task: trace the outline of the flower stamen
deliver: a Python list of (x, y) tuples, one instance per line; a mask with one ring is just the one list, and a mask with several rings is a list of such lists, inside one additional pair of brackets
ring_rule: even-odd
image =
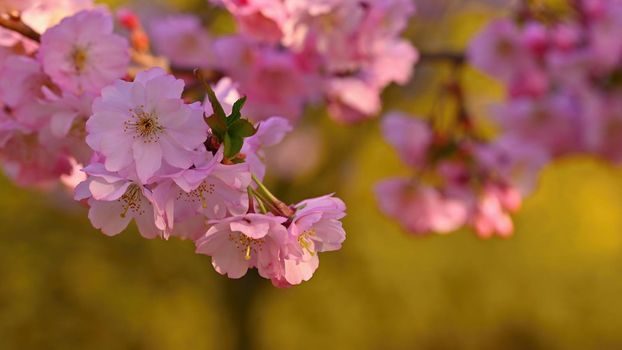
[(119, 200), (123, 203), (122, 206), (123, 209), (120, 215), (123, 218), (125, 218), (129, 210), (131, 210), (136, 213), (140, 212), (141, 206), (141, 192), (140, 187), (136, 184), (131, 184), (123, 195)]
[(76, 72), (81, 73), (83, 72), (86, 66), (87, 60), (88, 59), (87, 50), (81, 47), (77, 47), (72, 51), (71, 56), (71, 58), (75, 68)]
[(135, 133), (134, 138), (141, 137), (145, 143), (157, 142), (159, 139), (159, 135), (165, 128), (160, 124), (158, 116), (153, 112), (144, 112), (144, 106), (140, 105), (137, 109), (130, 109), (133, 118), (124, 122), (124, 131), (131, 131)]
[(253, 251), (255, 254), (263, 250), (263, 245), (265, 242), (264, 238), (258, 239), (254, 239), (247, 236), (243, 234), (235, 235), (237, 234), (230, 233), (228, 237), (230, 241), (234, 242), (236, 248), (240, 250), (244, 255), (244, 260), (249, 261), (252, 257)]
[(304, 232), (298, 236), (297, 240), (302, 249), (307, 251), (311, 256), (315, 255), (313, 244), (311, 237), (316, 235), (315, 229), (311, 229)]

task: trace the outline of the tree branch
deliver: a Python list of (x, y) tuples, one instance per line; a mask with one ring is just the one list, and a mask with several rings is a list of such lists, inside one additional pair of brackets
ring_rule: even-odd
[(420, 61), (423, 63), (447, 62), (460, 65), (466, 63), (466, 55), (461, 52), (439, 51), (441, 52), (422, 52), (420, 55)]
[(14, 16), (6, 17), (0, 16), (0, 26), (7, 29), (20, 34), (36, 42), (40, 42), (40, 34), (33, 29), (29, 26), (24, 23), (19, 17)]

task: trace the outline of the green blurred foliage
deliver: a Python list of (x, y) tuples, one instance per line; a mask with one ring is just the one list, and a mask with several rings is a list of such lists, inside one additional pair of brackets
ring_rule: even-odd
[[(335, 191), (349, 204), (345, 224), (349, 236), (342, 251), (322, 255), (320, 268), (311, 282), (282, 291), (251, 275), (241, 280), (228, 280), (213, 271), (208, 257), (193, 254), (191, 242), (142, 239), (133, 228), (112, 239), (91, 228), (84, 208), (70, 200), (70, 195), (59, 189), (48, 193), (16, 187), (3, 179), (0, 186), (0, 349), (228, 349), (232, 348), (289, 349), (622, 349), (622, 306), (617, 302), (622, 290), (622, 173), (597, 161), (580, 157), (564, 160), (548, 167), (535, 194), (524, 203), (524, 208), (516, 217), (516, 234), (512, 239), (480, 241), (467, 231), (444, 236), (412, 237), (378, 212), (371, 189), (381, 178), (409, 172), (381, 139), (376, 121), (348, 128), (333, 124), (322, 111), (311, 110), (304, 123), (317, 123), (321, 128), (323, 160), (314, 173), (286, 183), (272, 179), (279, 195), (291, 201)], [(440, 24), (414, 23), (409, 32), (420, 47), (463, 49), (465, 42), (492, 14), (477, 6), (450, 15)], [(409, 86), (390, 88), (385, 95), (387, 106), (426, 116), (447, 73), (445, 67), (421, 66)], [(484, 119), (487, 104), (502, 95), (496, 83), (470, 70), (464, 76), (471, 110)], [(187, 1), (182, 8), (190, 9), (203, 3)], [(441, 26), (438, 32), (429, 30), (432, 25)]]

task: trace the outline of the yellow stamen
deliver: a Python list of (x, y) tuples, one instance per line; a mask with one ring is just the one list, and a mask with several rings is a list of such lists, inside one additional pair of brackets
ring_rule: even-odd
[(247, 261), (251, 259), (251, 255), (250, 254), (251, 248), (249, 244), (246, 249), (246, 251), (244, 259)]
[(316, 255), (315, 254), (313, 244), (310, 237), (315, 236), (315, 231), (316, 230), (312, 229), (302, 233), (302, 234), (298, 236), (297, 240), (300, 246), (305, 250), (312, 256)]
[(228, 239), (234, 243), (237, 249), (239, 249), (244, 254), (244, 258), (247, 262), (251, 259), (253, 252), (256, 253), (263, 251), (263, 245), (265, 242), (264, 238), (258, 239), (254, 239), (247, 236), (241, 233), (234, 233), (236, 232), (228, 234)]
[(85, 68), (87, 59), (88, 59), (87, 52), (84, 48), (76, 47), (72, 53), (72, 58), (74, 65), (75, 68), (78, 73), (81, 73), (84, 69)]
[(141, 214), (141, 190), (139, 186), (135, 184), (131, 184), (123, 195), (120, 199), (122, 203), (122, 211), (119, 215), (123, 218), (125, 218), (129, 210), (131, 210), (136, 213)]
[(124, 131), (133, 131), (136, 135), (133, 137), (141, 137), (145, 143), (155, 142), (159, 140), (159, 135), (165, 128), (161, 125), (160, 125), (158, 116), (153, 112), (145, 112), (142, 105), (135, 109), (131, 109), (132, 115), (132, 119), (128, 120), (124, 122)]

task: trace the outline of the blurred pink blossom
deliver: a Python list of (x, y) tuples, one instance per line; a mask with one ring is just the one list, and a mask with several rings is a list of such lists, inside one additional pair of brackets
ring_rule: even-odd
[(109, 13), (98, 10), (89, 10), (80, 12), (64, 19), (57, 25), (47, 30), (41, 37), (41, 45), (38, 57), (42, 64), (44, 70), (59, 87), (74, 94), (80, 94), (84, 92), (97, 93), (104, 87), (124, 75), (128, 67), (129, 60), (128, 45), (125, 39), (113, 33), (113, 19)]

